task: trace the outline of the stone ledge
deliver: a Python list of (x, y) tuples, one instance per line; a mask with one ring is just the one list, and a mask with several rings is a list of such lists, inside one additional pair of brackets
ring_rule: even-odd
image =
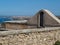
[(0, 36), (4, 36), (11, 35), (18, 34), (22, 33), (20, 34), (25, 33), (27, 33), (38, 32), (50, 31), (56, 30), (60, 30), (60, 27), (46, 27), (44, 28), (40, 28), (36, 29), (38, 28), (34, 29), (28, 29), (16, 30), (12, 30), (4, 31), (0, 31)]

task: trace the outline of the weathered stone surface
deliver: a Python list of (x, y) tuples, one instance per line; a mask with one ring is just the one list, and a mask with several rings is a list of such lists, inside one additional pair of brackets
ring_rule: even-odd
[(15, 34), (12, 35), (2, 36), (0, 36), (0, 45), (52, 45), (56, 42), (54, 41), (60, 40), (60, 30), (54, 30), (52, 31), (53, 30), (49, 31), (39, 32), (33, 32), (28, 34), (22, 33), (24, 34), (17, 34), (13, 35)]

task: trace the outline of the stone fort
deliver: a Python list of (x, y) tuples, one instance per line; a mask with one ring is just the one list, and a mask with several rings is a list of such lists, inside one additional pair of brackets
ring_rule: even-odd
[(60, 20), (54, 15), (49, 11), (44, 9), (42, 10), (41, 10), (35, 15), (30, 19), (28, 20), (12, 21), (7, 21), (2, 24), (5, 30), (6, 31), (0, 31), (0, 45), (54, 45), (54, 44), (58, 39), (60, 42)]

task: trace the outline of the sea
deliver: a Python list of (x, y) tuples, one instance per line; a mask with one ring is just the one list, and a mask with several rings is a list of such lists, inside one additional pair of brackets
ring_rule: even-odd
[(14, 20), (10, 17), (0, 16), (0, 24), (6, 22), (4, 21), (9, 21)]

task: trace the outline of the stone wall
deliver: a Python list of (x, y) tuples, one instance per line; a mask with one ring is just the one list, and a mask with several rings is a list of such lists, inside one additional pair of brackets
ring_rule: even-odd
[[(34, 15), (31, 19), (27, 21), (27, 23), (33, 25), (37, 25), (39, 28), (41, 23), (40, 20), (44, 21), (43, 22), (44, 27), (53, 27), (57, 26), (55, 27), (60, 26), (60, 20), (53, 14), (48, 10), (44, 9), (42, 10), (40, 10), (40, 11), (35, 14), (37, 15)], [(41, 19), (41, 15), (44, 15), (42, 16), (43, 20)], [(43, 14), (39, 14), (42, 12), (43, 12)]]
[[(56, 42), (54, 41), (60, 40), (60, 30), (51, 30), (47, 31), (39, 31), (27, 33), (21, 33), (8, 35), (3, 35), (3, 37), (0, 33), (0, 45), (52, 45)], [(3, 34), (4, 34), (4, 33), (3, 32)]]
[(27, 25), (25, 24), (13, 23), (5, 23), (3, 27), (6, 29), (11, 29), (15, 30), (22, 29), (26, 29), (27, 27)]

